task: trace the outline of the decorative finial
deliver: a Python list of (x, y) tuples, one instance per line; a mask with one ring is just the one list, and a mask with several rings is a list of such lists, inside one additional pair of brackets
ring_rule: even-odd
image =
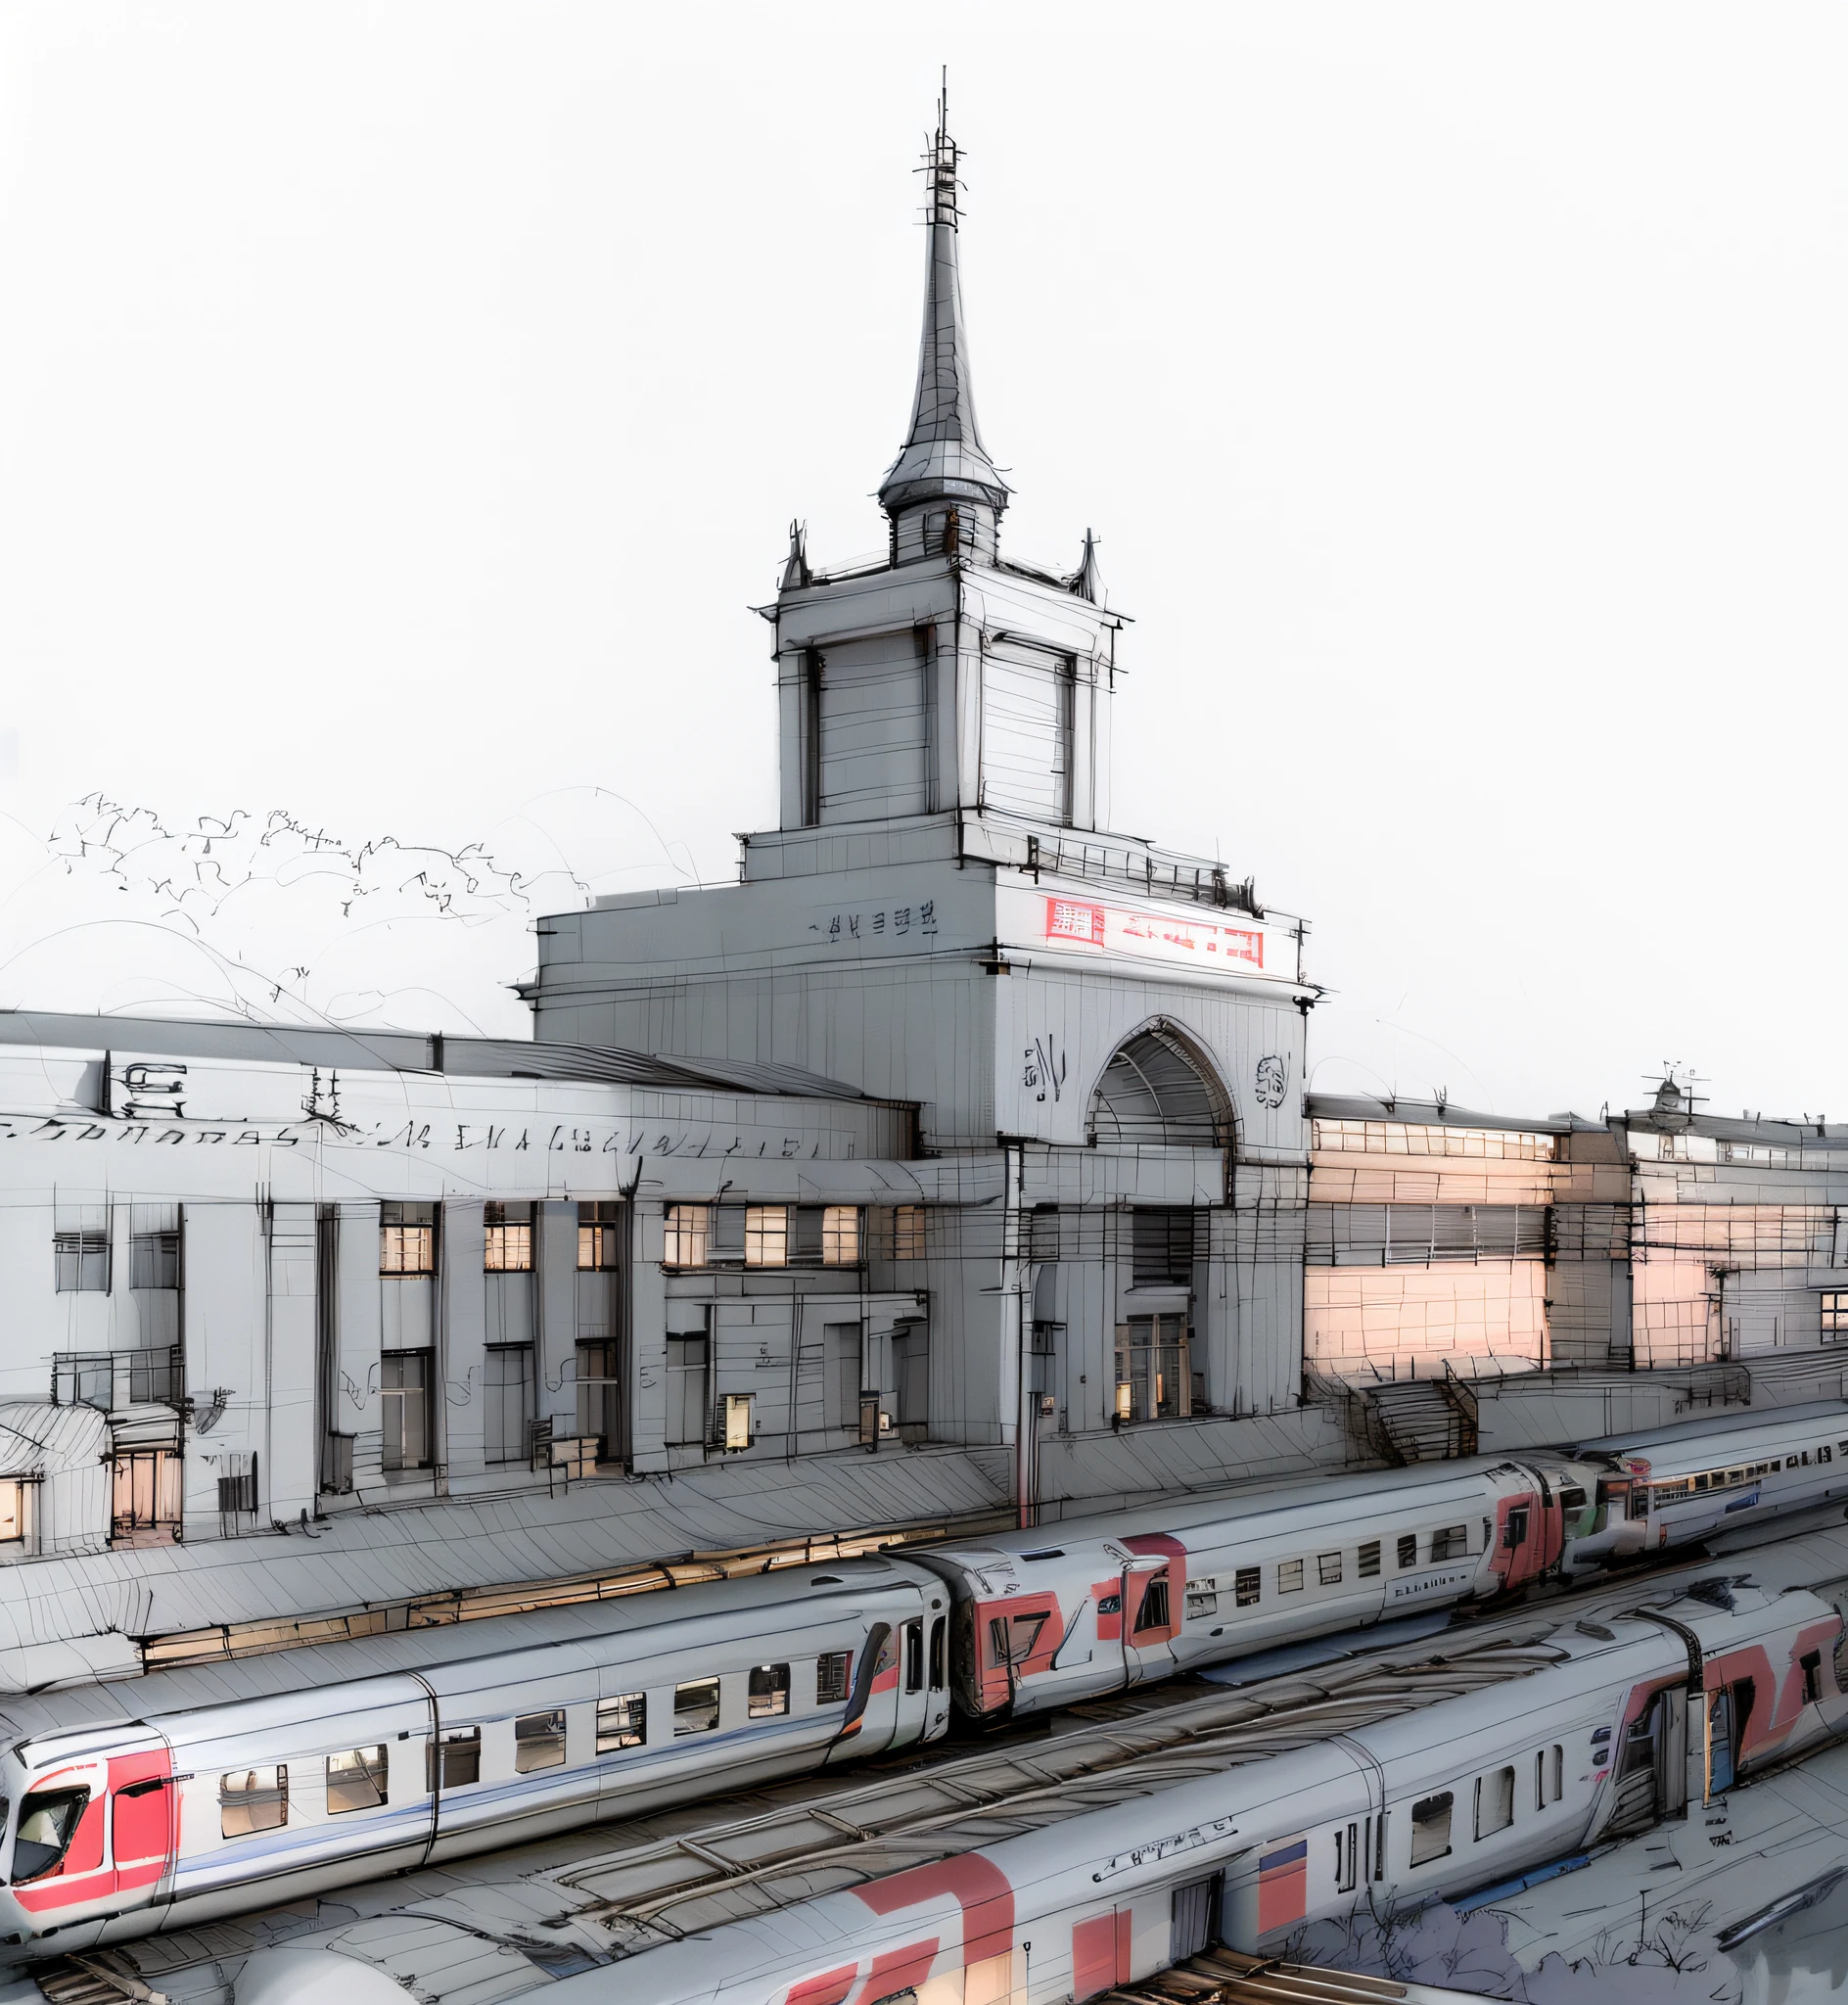
[(807, 587), (813, 580), (806, 554), (806, 525), (792, 519), (790, 526), (790, 545), (780, 589), (786, 591)]
[(1091, 530), (1087, 528), (1085, 535), (1080, 566), (1065, 582), (1068, 589), (1072, 594), (1094, 604), (1104, 604), (1104, 594), (1096, 559), (1096, 540)]

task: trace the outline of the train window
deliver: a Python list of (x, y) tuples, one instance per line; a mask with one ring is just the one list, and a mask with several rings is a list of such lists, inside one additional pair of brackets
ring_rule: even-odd
[(477, 1727), (443, 1730), (439, 1741), (430, 1745), (428, 1763), (430, 1774), (429, 1787), (432, 1792), (473, 1786), (481, 1780), (481, 1728)]
[(1185, 1610), (1188, 1619), (1204, 1618), (1218, 1613), (1218, 1585), (1216, 1577), (1186, 1581)]
[(848, 1696), (851, 1654), (843, 1651), (821, 1654), (817, 1659), (816, 1700), (818, 1704), (844, 1703)]
[(1558, 1801), (1563, 1794), (1563, 1746), (1555, 1744), (1549, 1749), (1538, 1749), (1535, 1756), (1535, 1808), (1542, 1811), (1551, 1802)]
[[(1046, 1612), (1035, 1612), (1007, 1617), (993, 1617), (989, 1624), (992, 1665), (998, 1667), (1025, 1662), (1032, 1653), (1048, 1619)], [(1146, 1626), (1139, 1618), (1136, 1627)]]
[(1360, 1545), (1357, 1557), (1357, 1573), (1360, 1578), (1377, 1577), (1381, 1571), (1381, 1541), (1373, 1540)]
[(1803, 1700), (1805, 1703), (1814, 1702), (1822, 1698), (1820, 1674), (1821, 1656), (1820, 1652), (1811, 1652), (1799, 1658), (1799, 1665), (1803, 1674)]
[(1824, 1463), (1831, 1462), (1833, 1458), (1833, 1451), (1829, 1445), (1824, 1444), (1817, 1451), (1817, 1461)]
[(338, 1814), (383, 1806), (388, 1802), (387, 1749), (382, 1745), (326, 1756), (326, 1805), (329, 1814)]
[(1145, 1584), (1132, 1632), (1139, 1634), (1152, 1629), (1168, 1627), (1170, 1622), (1169, 1581), (1166, 1572), (1150, 1575)]
[(562, 1708), (520, 1717), (515, 1720), (515, 1767), (518, 1774), (564, 1764), (566, 1757), (566, 1714)]
[(1497, 1834), (1512, 1825), (1514, 1814), (1515, 1770), (1511, 1764), (1497, 1769), (1477, 1778), (1475, 1785), (1475, 1838), (1479, 1841)]
[(1514, 1507), (1508, 1513), (1503, 1529), (1502, 1546), (1510, 1551), (1526, 1543), (1529, 1529), (1529, 1507), (1524, 1505)]
[(1340, 1552), (1317, 1555), (1317, 1568), (1319, 1584), (1325, 1586), (1341, 1584), (1343, 1576), (1343, 1557)]
[(1277, 1589), (1280, 1594), (1298, 1592), (1304, 1588), (1304, 1562), (1300, 1559), (1279, 1562), (1277, 1569)]
[(1432, 1535), (1431, 1559), (1434, 1563), (1467, 1557), (1468, 1534), (1466, 1525), (1455, 1525), (1435, 1530)]
[(598, 1702), (596, 1720), (596, 1753), (602, 1754), (643, 1745), (646, 1738), (646, 1699), (644, 1694), (636, 1693), (604, 1699)]
[(790, 1708), (790, 1669), (787, 1663), (756, 1666), (750, 1670), (748, 1679), (747, 1717), (760, 1718), (786, 1715)]
[(910, 1695), (924, 1690), (924, 1630), (922, 1621), (914, 1620), (904, 1625), (904, 1691)]
[(1403, 1570), (1414, 1567), (1417, 1563), (1417, 1538), (1415, 1533), (1400, 1535), (1397, 1540), (1396, 1559), (1398, 1568)]
[(929, 1681), (931, 1691), (941, 1691), (947, 1687), (947, 1617), (939, 1616), (932, 1621), (929, 1651)]
[(1696, 1494), (1707, 1490), (1709, 1483), (1708, 1474), (1702, 1473), (1694, 1476), (1693, 1487)]
[(1410, 1865), (1414, 1867), (1448, 1855), (1451, 1850), (1451, 1831), (1454, 1800), (1452, 1792), (1444, 1792), (1414, 1802), (1411, 1813)]
[(38, 1878), (57, 1868), (69, 1850), (90, 1794), (86, 1788), (34, 1792), (22, 1798), (13, 1857), (13, 1879), (17, 1883)]
[(222, 1837), (235, 1838), (283, 1827), (287, 1824), (288, 1775), (286, 1765), (228, 1772), (220, 1776), (218, 1795)]
[(718, 1723), (720, 1697), (719, 1681), (716, 1677), (684, 1682), (676, 1685), (674, 1701), (674, 1734), (676, 1738), (693, 1736), (716, 1729)]
[(1234, 1579), (1234, 1598), (1236, 1607), (1243, 1608), (1257, 1605), (1261, 1597), (1261, 1568), (1254, 1566), (1236, 1568)]

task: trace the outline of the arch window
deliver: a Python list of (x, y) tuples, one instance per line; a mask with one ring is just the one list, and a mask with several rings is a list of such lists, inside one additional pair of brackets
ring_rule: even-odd
[(1231, 1124), (1224, 1095), (1205, 1063), (1177, 1033), (1158, 1023), (1131, 1037), (1109, 1061), (1093, 1095), (1088, 1123), (1091, 1139), (1103, 1145), (1221, 1146), (1230, 1141)]

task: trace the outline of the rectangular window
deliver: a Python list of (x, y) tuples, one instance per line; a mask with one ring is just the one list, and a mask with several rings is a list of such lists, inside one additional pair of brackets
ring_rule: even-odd
[(157, 1542), (164, 1541), (182, 1521), (182, 1460), (178, 1451), (169, 1449), (118, 1450), (112, 1459), (112, 1536), (153, 1533)]
[(516, 1203), (488, 1203), (485, 1209), (485, 1236), (484, 1269), (491, 1273), (530, 1273), (532, 1268), (532, 1227), (531, 1202)]
[(110, 1242), (107, 1231), (56, 1233), (54, 1236), (56, 1290), (60, 1292), (82, 1291), (107, 1293), (110, 1289)]
[(1404, 1570), (1415, 1567), (1417, 1563), (1417, 1538), (1415, 1534), (1404, 1534), (1397, 1537), (1396, 1562), (1398, 1569)]
[(578, 1235), (577, 1267), (579, 1272), (601, 1272), (615, 1270), (619, 1264), (619, 1203), (614, 1200), (578, 1202)]
[(436, 1272), (436, 1210), (435, 1203), (386, 1202), (381, 1206), (380, 1248), (380, 1272), (382, 1276), (407, 1277), (431, 1277)]
[(1277, 1569), (1277, 1591), (1281, 1594), (1302, 1591), (1304, 1584), (1304, 1562), (1300, 1559), (1279, 1562)]
[(596, 1751), (599, 1755), (645, 1745), (646, 1737), (646, 1696), (636, 1693), (604, 1699), (598, 1702), (596, 1720)]
[(676, 1204), (667, 1207), (664, 1241), (664, 1264), (676, 1268), (699, 1268), (708, 1265), (711, 1217), (711, 1207), (703, 1204)]
[(726, 1394), (722, 1404), (722, 1445), (728, 1451), (741, 1451), (753, 1446), (753, 1416), (754, 1394)]
[(926, 1251), (926, 1211), (922, 1205), (903, 1205), (893, 1208), (892, 1216), (893, 1258), (898, 1261), (924, 1259)]
[(1204, 1578), (1196, 1580), (1188, 1580), (1185, 1585), (1185, 1611), (1187, 1619), (1204, 1619), (1218, 1613), (1218, 1578)]
[(1824, 1291), (1820, 1294), (1822, 1338), (1825, 1343), (1838, 1342), (1848, 1337), (1848, 1291)]
[(1117, 1330), (1116, 1369), (1119, 1418), (1130, 1421), (1186, 1417), (1193, 1413), (1193, 1379), (1188, 1320), (1183, 1313), (1131, 1317)]
[(1258, 1605), (1261, 1597), (1261, 1568), (1254, 1566), (1236, 1568), (1234, 1579), (1234, 1598), (1236, 1607), (1243, 1608)]
[(442, 1732), (439, 1743), (432, 1744), (430, 1767), (436, 1770), (439, 1761), (439, 1772), (433, 1775), (430, 1786), (434, 1790), (449, 1790), (476, 1785), (480, 1781), (482, 1737), (480, 1726), (463, 1729), (447, 1729)]
[(1163, 1207), (1136, 1207), (1132, 1213), (1132, 1272), (1134, 1286), (1188, 1287), (1192, 1285), (1195, 1251), (1195, 1219), (1191, 1209)]
[(1452, 1793), (1445, 1792), (1419, 1800), (1412, 1807), (1409, 1864), (1414, 1867), (1448, 1855), (1451, 1850), (1451, 1829), (1454, 1798)]
[(531, 1344), (488, 1346), (485, 1353), (484, 1379), (485, 1406), (485, 1459), (492, 1466), (526, 1462), (531, 1457), (531, 1425), (534, 1411), (534, 1350)]
[(848, 1694), (851, 1654), (845, 1651), (822, 1653), (817, 1659), (816, 1692), (817, 1704), (845, 1703)]
[(220, 1776), (218, 1795), (222, 1838), (238, 1838), (287, 1825), (288, 1785), (286, 1765), (229, 1772)]
[(177, 1230), (135, 1234), (131, 1239), (131, 1288), (139, 1290), (177, 1290), (181, 1285), (181, 1235)]
[(788, 1713), (790, 1704), (790, 1666), (785, 1663), (756, 1666), (749, 1671), (747, 1714), (752, 1718), (780, 1716)]
[(1157, 1629), (1167, 1629), (1170, 1625), (1170, 1592), (1166, 1571), (1149, 1575), (1144, 1587), (1132, 1633), (1136, 1634)]
[(1318, 1582), (1321, 1586), (1330, 1586), (1340, 1584), (1343, 1577), (1343, 1556), (1337, 1552), (1317, 1556)]
[(1559, 1801), (1563, 1794), (1563, 1746), (1555, 1743), (1550, 1749), (1543, 1748), (1537, 1751), (1535, 1758), (1535, 1805), (1537, 1810), (1544, 1810), (1549, 1803)]
[(788, 1265), (789, 1241), (789, 1212), (786, 1206), (747, 1206), (745, 1222), (745, 1262), (748, 1267), (779, 1268)]
[(1503, 1529), (1502, 1544), (1505, 1549), (1514, 1550), (1523, 1545), (1527, 1540), (1529, 1528), (1529, 1507), (1517, 1506), (1509, 1511)]
[(1362, 1578), (1377, 1577), (1381, 1571), (1381, 1541), (1374, 1540), (1361, 1544), (1358, 1550), (1357, 1575)]
[(522, 1774), (565, 1764), (566, 1756), (566, 1716), (562, 1707), (516, 1718), (515, 1724), (515, 1769)]
[(857, 1206), (831, 1205), (824, 1208), (822, 1227), (822, 1258), (825, 1266), (853, 1266), (858, 1264), (860, 1257), (860, 1220)]
[(576, 1347), (577, 1393), (577, 1431), (579, 1439), (596, 1440), (598, 1460), (609, 1460), (617, 1454), (620, 1393), (619, 1348), (614, 1342), (578, 1340)]
[(1436, 1530), (1432, 1536), (1431, 1560), (1435, 1563), (1468, 1557), (1467, 1526), (1457, 1525)]
[(904, 1690), (908, 1695), (924, 1690), (924, 1645), (923, 1622), (915, 1619), (904, 1626)]
[(1513, 1823), (1515, 1769), (1510, 1765), (1499, 1768), (1477, 1778), (1475, 1786), (1475, 1837), (1479, 1842), (1507, 1828)]
[(26, 1528), (25, 1485), (21, 1479), (0, 1480), (0, 1544), (23, 1541)]
[(387, 1749), (383, 1746), (376, 1746), (326, 1756), (326, 1808), (330, 1815), (380, 1807), (388, 1803), (387, 1775)]
[(430, 1467), (430, 1442), (429, 1353), (419, 1350), (381, 1353), (382, 1465), (388, 1470), (420, 1469)]
[(674, 1734), (676, 1738), (692, 1736), (715, 1730), (718, 1724), (720, 1698), (718, 1678), (708, 1678), (681, 1683), (675, 1687), (674, 1707)]

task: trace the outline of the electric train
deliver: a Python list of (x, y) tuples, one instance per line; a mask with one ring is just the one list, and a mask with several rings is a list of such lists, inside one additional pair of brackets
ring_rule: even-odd
[(942, 1737), (955, 1709), (976, 1723), (1022, 1716), (1302, 1638), (1501, 1595), (1702, 1537), (1713, 1526), (1805, 1511), (1848, 1494), (1848, 1405), (1836, 1403), (1560, 1450), (1264, 1486), (941, 1547), (355, 1641), (0, 1702), (0, 1939), (60, 1952), (300, 1897), (370, 1877), (742, 1788)]
[[(559, 2005), (1067, 2005), (1138, 1981), (1218, 1939), (1251, 1953), (1280, 1954), (1305, 1924), (1347, 1918), (1365, 1905), (1380, 1915), (1514, 1887), (1532, 1873), (1571, 1868), (1596, 1847), (1711, 1801), (1754, 1774), (1822, 1745), (1848, 1727), (1838, 1608), (1808, 1590), (1772, 1595), (1745, 1581), (1718, 1578), (1596, 1623), (1562, 1624), (1545, 1639), (1548, 1666), (1316, 1743), (1051, 1823), (967, 1852), (683, 1936), (546, 1988)], [(287, 2005), (287, 1950), (248, 1965), (239, 1994)], [(389, 2005), (390, 1979), (354, 1963), (352, 2005)]]

